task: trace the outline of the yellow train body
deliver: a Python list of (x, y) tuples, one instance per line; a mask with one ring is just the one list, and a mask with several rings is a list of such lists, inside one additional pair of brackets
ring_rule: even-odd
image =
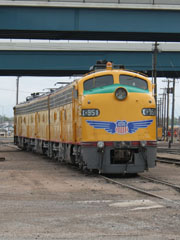
[[(55, 157), (60, 160), (75, 162), (82, 166), (92, 169), (97, 169), (103, 172), (117, 173), (124, 172), (125, 167), (127, 172), (135, 172), (142, 171), (148, 167), (153, 167), (155, 162), (156, 128), (155, 103), (152, 91), (152, 85), (150, 80), (145, 76), (132, 72), (121, 69), (107, 69), (91, 73), (54, 92), (40, 96), (18, 105), (14, 108), (15, 120), (15, 143), (19, 146), (25, 149), (29, 149), (45, 153), (51, 157)], [(124, 99), (118, 99), (117, 88), (120, 93), (127, 95)], [(153, 153), (143, 159), (143, 154), (148, 155), (152, 150), (153, 146)], [(97, 144), (103, 142), (103, 149), (99, 148)], [(129, 145), (129, 153), (125, 152)], [(91, 153), (94, 160), (90, 161)], [(138, 161), (138, 154), (142, 161)], [(153, 158), (152, 163), (149, 157)], [(127, 167), (128, 163), (131, 167)], [(141, 146), (145, 143), (146, 146)], [(133, 144), (136, 145), (134, 149)]]

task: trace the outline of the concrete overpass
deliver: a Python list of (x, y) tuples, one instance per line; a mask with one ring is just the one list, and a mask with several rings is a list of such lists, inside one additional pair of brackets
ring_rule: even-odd
[(180, 30), (179, 26), (180, 18), (180, 4), (178, 0), (92, 0), (72, 0), (60, 1), (62, 0), (50, 1), (45, 0), (37, 1), (13, 1), (7, 0), (5, 1), (0, 1), (0, 38), (8, 38), (65, 39), (113, 40), (164, 41), (180, 41)]
[[(179, 0), (171, 0), (169, 5), (169, 0), (68, 0), (64, 1), (60, 0), (52, 1), (43, 0), (39, 1), (13, 1), (9, 0), (3, 1), (0, 0), (0, 38), (49, 39), (112, 40), (145, 41), (169, 41), (176, 42), (180, 41), (180, 30), (179, 26), (180, 18), (180, 4)], [(87, 72), (90, 66), (94, 64), (98, 59), (107, 59), (115, 62), (124, 64), (127, 68), (146, 72), (151, 76), (152, 66), (152, 43), (146, 44), (142, 48), (142, 44), (130, 45), (131, 44), (124, 45), (97, 43), (96, 44), (74, 43), (69, 44), (61, 43), (52, 44), (44, 43), (37, 44), (30, 43), (25, 45), (16, 43), (5, 44), (0, 41), (0, 75), (64, 75), (81, 74)], [(166, 46), (162, 43), (160, 47), (162, 49), (158, 56), (158, 76), (179, 76), (180, 68), (180, 58), (179, 45), (170, 45)]]
[[(144, 43), (126, 43), (104, 42), (65, 42), (61, 41), (53, 42), (10, 42), (4, 42), (0, 41), (0, 75), (7, 75), (12, 76), (16, 75), (25, 76), (68, 76), (76, 74), (83, 74), (89, 71), (89, 67), (96, 63), (97, 60), (104, 59), (111, 60), (115, 63), (125, 64), (125, 68), (144, 72), (151, 76), (152, 68), (152, 54), (153, 44), (148, 42)], [(159, 77), (173, 77), (180, 78), (180, 43), (161, 43), (159, 46), (159, 51), (157, 59), (157, 69)]]

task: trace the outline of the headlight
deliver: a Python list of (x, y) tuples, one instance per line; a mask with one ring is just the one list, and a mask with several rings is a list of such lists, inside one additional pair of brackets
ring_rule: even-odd
[(98, 142), (97, 143), (97, 147), (102, 149), (104, 146), (104, 142), (100, 141)]
[(146, 141), (141, 141), (140, 143), (142, 147), (145, 147), (147, 143)]
[(117, 88), (115, 92), (115, 95), (118, 100), (124, 100), (127, 96), (127, 92), (125, 88), (119, 87), (121, 88)]
[(146, 108), (142, 109), (142, 114), (145, 116), (155, 116), (156, 114), (156, 109), (154, 108)]

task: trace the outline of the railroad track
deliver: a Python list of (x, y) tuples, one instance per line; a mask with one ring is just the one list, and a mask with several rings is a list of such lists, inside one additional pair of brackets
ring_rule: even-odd
[(169, 158), (163, 158), (157, 157), (156, 161), (162, 163), (173, 164), (179, 166), (180, 166), (180, 161), (178, 160), (173, 159)]
[[(109, 182), (119, 185), (126, 188), (130, 189), (139, 193), (142, 194), (152, 197), (163, 200), (167, 202), (170, 202), (179, 206), (180, 205), (180, 201), (178, 202), (174, 200), (168, 198), (151, 192), (143, 189), (139, 187), (131, 185), (131, 184), (121, 182), (121, 179), (114, 180), (114, 179), (101, 175), (99, 176)], [(139, 175), (139, 179), (143, 179), (148, 181), (149, 182), (157, 183), (160, 184), (165, 185), (174, 189), (179, 192), (180, 192), (180, 186), (175, 184), (171, 183), (158, 179), (150, 177), (146, 177), (146, 176)], [(16, 146), (11, 143), (4, 143), (3, 145), (7, 146), (8, 147), (16, 149), (17, 152), (17, 150), (22, 151), (16, 147), (18, 146)], [(180, 160), (179, 163), (178, 161), (179, 165), (180, 165)], [(144, 184), (146, 184), (145, 182)]]
[(180, 192), (180, 186), (172, 183), (169, 183), (169, 182), (158, 179), (151, 177), (141, 176), (140, 174), (140, 178), (145, 179), (151, 182), (154, 182), (162, 184), (173, 188), (179, 192)]
[(14, 150), (0, 150), (0, 152), (12, 152), (23, 151), (20, 149), (15, 145), (11, 142), (5, 142), (7, 143), (2, 142), (4, 143), (0, 142), (0, 146), (4, 146), (12, 149)]
[[(177, 206), (180, 206), (180, 198), (179, 199), (178, 201), (165, 197), (167, 196), (162, 196), (161, 194), (152, 192), (152, 190), (146, 190), (138, 186), (134, 186), (134, 179), (131, 178), (130, 181), (133, 180), (133, 184), (129, 183), (127, 183), (128, 181), (125, 183), (126, 182), (122, 182), (126, 180), (127, 179), (121, 179), (119, 178), (115, 180), (111, 178), (101, 175), (100, 176), (100, 177), (111, 183), (116, 184), (123, 187), (137, 192), (144, 195), (159, 199), (173, 204)], [(150, 177), (139, 175), (139, 177), (135, 179), (137, 180), (144, 180), (148, 182), (151, 182), (159, 184), (165, 185), (176, 190), (176, 191), (180, 192), (180, 186), (158, 179)], [(2, 145), (5, 145), (11, 148), (16, 148), (16, 152), (18, 150), (20, 151), (17, 147), (12, 144), (7, 143)], [(142, 183), (145, 185), (146, 183), (147, 182)], [(180, 195), (178, 196), (180, 197)]]
[(162, 147), (158, 147), (157, 149), (157, 153), (164, 153), (173, 154), (180, 155), (180, 146), (175, 148)]
[[(135, 186), (133, 185), (135, 184), (123, 183), (121, 180), (121, 179), (114, 180), (114, 179), (101, 175), (102, 178), (111, 183), (113, 183), (121, 186), (132, 190), (144, 195), (145, 195), (162, 200), (168, 202), (172, 203), (179, 206), (180, 204), (180, 199), (179, 202), (178, 202), (174, 200), (163, 196), (158, 194), (152, 193), (151, 191), (145, 190), (139, 187)], [(160, 184), (165, 185), (174, 189), (178, 191), (179, 193), (180, 189), (180, 186), (164, 181), (149, 177), (140, 176), (140, 179), (143, 179), (152, 182)], [(145, 182), (144, 184), (146, 184)]]
[(174, 150), (176, 149), (172, 150), (168, 150), (166, 149), (160, 150), (158, 148), (157, 153), (166, 153), (171, 154), (180, 155), (180, 150)]

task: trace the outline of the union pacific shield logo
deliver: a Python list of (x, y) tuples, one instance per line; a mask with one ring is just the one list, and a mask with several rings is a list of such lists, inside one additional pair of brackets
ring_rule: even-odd
[(122, 135), (127, 134), (131, 134), (135, 133), (138, 129), (142, 128), (146, 128), (150, 125), (152, 124), (153, 120), (149, 120), (137, 121), (128, 122), (124, 120), (123, 121), (119, 120), (115, 122), (97, 121), (89, 120), (85, 121), (91, 126), (96, 129), (103, 129), (109, 133), (113, 134), (117, 133), (116, 134)]
[(115, 132), (118, 134), (127, 134), (128, 132), (128, 125), (126, 121), (117, 121), (116, 124)]

